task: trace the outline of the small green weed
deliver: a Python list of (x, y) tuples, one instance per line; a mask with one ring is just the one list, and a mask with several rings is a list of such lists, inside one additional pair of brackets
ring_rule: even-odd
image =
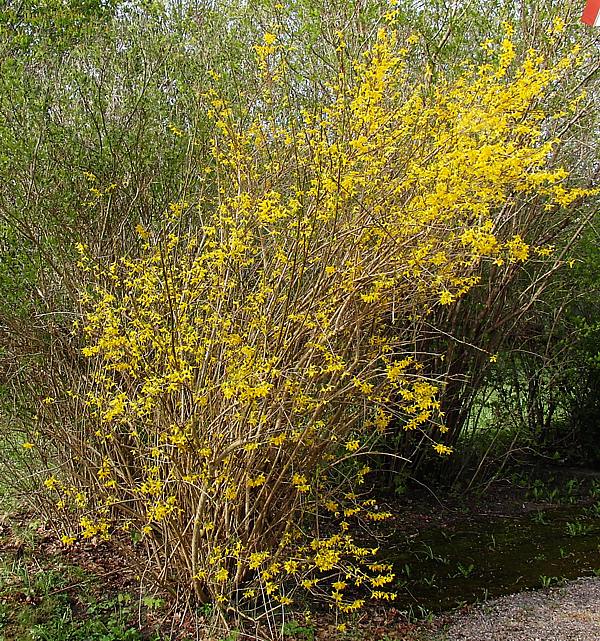
[(569, 497), (576, 495), (579, 491), (580, 487), (580, 480), (572, 478), (568, 480), (565, 486), (566, 495)]
[(596, 518), (600, 517), (600, 501), (597, 501), (586, 509), (586, 513), (590, 516)]
[(155, 597), (145, 596), (142, 599), (142, 604), (149, 610), (156, 610), (162, 608), (164, 604), (164, 599), (159, 598)]
[(543, 588), (547, 588), (554, 584), (558, 582), (558, 577), (552, 576), (550, 576), (540, 575), (539, 579), (540, 583)]
[(589, 492), (590, 497), (597, 499), (600, 499), (600, 481), (594, 479), (591, 485)]
[(566, 522), (566, 531), (568, 535), (574, 537), (579, 536), (583, 536), (587, 534), (592, 530), (592, 526), (581, 521), (576, 521), (572, 522)]
[(431, 587), (436, 587), (435, 582), (437, 575), (436, 573), (431, 574), (433, 575), (428, 576), (424, 576), (422, 579), (423, 584), (428, 586)]
[(546, 486), (544, 482), (540, 479), (536, 479), (533, 483), (529, 488), (527, 493), (528, 497), (533, 499), (537, 501), (540, 501), (544, 499), (546, 495)]
[(467, 565), (460, 562), (457, 564), (458, 572), (455, 576), (457, 577), (461, 576), (464, 578), (468, 578), (472, 575), (475, 570), (475, 565), (471, 563)]
[(531, 520), (535, 523), (541, 525), (547, 525), (548, 521), (546, 517), (546, 513), (542, 510), (538, 510), (532, 515)]
[(405, 613), (407, 620), (412, 623), (414, 622), (421, 621), (431, 622), (434, 617), (434, 613), (430, 610), (420, 605), (415, 606), (411, 605)]
[(302, 639), (305, 641), (314, 641), (315, 637), (315, 628), (311, 625), (303, 625), (294, 620), (286, 622), (283, 626), (282, 631), (284, 637), (291, 637), (297, 639)]

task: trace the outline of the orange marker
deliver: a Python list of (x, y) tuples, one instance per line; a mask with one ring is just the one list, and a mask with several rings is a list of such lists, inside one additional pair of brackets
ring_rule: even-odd
[(587, 2), (581, 18), (581, 21), (585, 24), (592, 26), (600, 26), (600, 0), (587, 0)]

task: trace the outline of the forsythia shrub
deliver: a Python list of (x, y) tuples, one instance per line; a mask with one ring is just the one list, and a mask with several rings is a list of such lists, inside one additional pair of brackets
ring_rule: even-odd
[[(395, 417), (409, 430), (422, 429), (440, 454), (449, 451), (435, 435), (444, 430), (436, 397), (437, 385), (421, 376), (413, 336), (434, 306), (452, 304), (477, 283), (481, 260), (519, 264), (542, 249), (528, 246), (526, 229), (501, 240), (493, 214), (510, 202), (536, 194), (547, 207), (564, 206), (583, 192), (565, 186), (565, 171), (547, 168), (555, 141), (544, 141), (538, 101), (573, 60), (551, 67), (533, 50), (518, 64), (509, 38), (496, 50), (489, 45), (486, 65), (466, 69), (460, 81), (407, 86), (405, 55), (391, 28), (379, 32), (372, 47), (324, 88), (321, 105), (295, 113), (286, 49), (271, 32), (255, 50), (264, 92), (240, 114), (211, 89), (202, 95), (215, 126), (211, 154), (201, 171), (208, 186), (203, 194), (187, 194), (150, 227), (138, 226), (139, 252), (106, 265), (81, 244), (81, 313), (73, 335), (81, 338), (87, 370), (59, 400), (48, 398), (41, 408), (42, 424), (64, 431), (73, 460), (46, 479), (48, 495), (70, 524), (63, 542), (127, 531), (144, 544), (153, 574), (160, 583), (192, 587), (198, 600), (244, 610), (266, 601), (290, 605), (298, 587), (326, 594), (343, 612), (362, 606), (354, 588), (361, 585), (366, 598), (390, 599), (391, 567), (373, 562), (373, 551), (354, 542), (350, 528), (351, 519), (378, 521), (386, 516), (356, 490), (368, 471), (360, 458)], [(359, 462), (345, 484), (331, 472), (352, 457)]]

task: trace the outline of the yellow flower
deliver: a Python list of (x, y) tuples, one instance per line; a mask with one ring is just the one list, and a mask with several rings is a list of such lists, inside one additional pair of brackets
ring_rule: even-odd
[(282, 445), (285, 441), (287, 437), (285, 433), (284, 433), (279, 434), (279, 435), (271, 437), (270, 441), (272, 445), (278, 446)]
[(360, 445), (359, 441), (355, 439), (355, 440), (348, 441), (345, 446), (346, 450), (350, 452), (354, 452), (358, 450), (360, 446)]
[(266, 477), (264, 473), (260, 473), (256, 478), (250, 478), (246, 481), (246, 485), (251, 488), (254, 487), (259, 487), (265, 483), (266, 479)]
[(506, 248), (508, 249), (509, 259), (513, 262), (525, 262), (529, 256), (529, 245), (524, 242), (520, 235), (516, 234), (511, 240), (506, 243)]
[(55, 489), (58, 483), (58, 481), (56, 477), (55, 476), (51, 476), (44, 481), (44, 485), (49, 489), (51, 490)]
[(270, 556), (268, 552), (255, 552), (250, 555), (249, 563), (248, 564), (250, 569), (256, 569), (266, 561)]
[(140, 224), (137, 224), (135, 228), (136, 231), (141, 238), (145, 240), (148, 239), (149, 235), (148, 231)]
[(565, 28), (565, 21), (560, 17), (558, 16), (554, 18), (552, 26), (549, 30), (549, 35), (553, 35), (562, 33)]
[(452, 448), (447, 446), (440, 443), (433, 444), (433, 448), (438, 454), (443, 455), (448, 455), (452, 453)]
[(310, 488), (307, 481), (306, 477), (303, 475), (295, 473), (293, 477), (292, 481), (295, 487), (301, 492), (307, 492)]
[(237, 497), (237, 488), (233, 486), (228, 486), (225, 491), (225, 498), (228, 500), (235, 500)]
[(338, 563), (340, 559), (340, 555), (337, 551), (329, 549), (319, 550), (314, 559), (314, 563), (317, 568), (322, 571), (328, 571), (332, 569)]
[(298, 565), (297, 561), (289, 560), (284, 563), (284, 567), (285, 571), (289, 574), (294, 574), (298, 571)]
[(446, 290), (442, 292), (442, 293), (439, 300), (440, 304), (445, 305), (447, 305), (453, 303), (455, 299), (455, 296), (451, 293)]
[(215, 574), (215, 580), (218, 582), (222, 583), (226, 581), (229, 575), (228, 569), (224, 568), (220, 568)]
[(344, 612), (349, 612), (357, 610), (361, 608), (364, 604), (364, 600), (360, 599), (357, 599), (351, 603), (341, 606), (340, 609)]
[(30, 442), (26, 442), (22, 444), (22, 447), (25, 449), (32, 449), (34, 446), (34, 444)]
[(180, 137), (182, 136), (184, 132), (180, 128), (176, 127), (173, 123), (168, 123), (168, 127), (169, 129), (175, 136)]

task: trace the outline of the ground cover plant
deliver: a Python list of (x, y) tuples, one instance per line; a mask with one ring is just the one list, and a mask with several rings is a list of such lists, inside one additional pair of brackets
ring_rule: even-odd
[(122, 564), (116, 555), (105, 547), (88, 545), (86, 549), (77, 550), (75, 554), (59, 545), (50, 530), (26, 512), (13, 511), (9, 517), (3, 516), (0, 532), (0, 639), (9, 641), (139, 641), (143, 639), (158, 640), (161, 636), (157, 631), (161, 617), (154, 616), (162, 600), (148, 596), (138, 597), (130, 575), (123, 571)]
[[(431, 372), (422, 364), (432, 356), (442, 361), (446, 352), (420, 353), (433, 318), (460, 306), (472, 289), (530, 265), (559, 262), (547, 240), (529, 232), (530, 218), (518, 215), (532, 201), (547, 212), (565, 211), (596, 192), (571, 181), (567, 170), (555, 161), (557, 125), (577, 113), (579, 94), (559, 107), (545, 100), (585, 56), (576, 45), (556, 60), (533, 48), (519, 53), (508, 23), (499, 39), (482, 44), (479, 61), (452, 72), (412, 67), (419, 37), (406, 34), (398, 12), (391, 7), (359, 42), (336, 29), (318, 80), (298, 69), (302, 56), (280, 15), (253, 31), (247, 56), (208, 69), (195, 14), (187, 15), (170, 50), (169, 12), (141, 7), (130, 16), (102, 14), (115, 31), (101, 31), (92, 53), (84, 47), (88, 32), (70, 31), (69, 53), (78, 74), (63, 73), (64, 57), (49, 74), (35, 52), (39, 39), (11, 42), (5, 53), (5, 77), (20, 77), (24, 97), (46, 104), (41, 87), (62, 87), (61, 99), (39, 117), (41, 132), (32, 157), (26, 150), (4, 194), (4, 231), (15, 248), (11, 265), (22, 265), (14, 298), (28, 304), (3, 308), (7, 380), (17, 414), (6, 435), (11, 457), (27, 470), (38, 508), (52, 516), (64, 545), (112, 538), (131, 562), (179, 600), (209, 605), (221, 619), (270, 617), (297, 602), (303, 589), (327, 599), (341, 614), (353, 614), (368, 598), (385, 603), (395, 598), (391, 566), (375, 560), (373, 546), (358, 542), (351, 526), (385, 520), (387, 512), (362, 491), (371, 456), (390, 432), (417, 433), (430, 453), (450, 454), (440, 396), (450, 372)], [(32, 159), (55, 169), (57, 182), (30, 179)], [(78, 143), (65, 149), (66, 164), (53, 156), (68, 131), (77, 131)], [(558, 20), (548, 27), (549, 42), (558, 41), (565, 26)], [(12, 126), (2, 133), (17, 152), (22, 141)], [(33, 200), (43, 215), (43, 224), (27, 216)], [(144, 34), (137, 43), (128, 40), (127, 25)], [(106, 72), (133, 51), (115, 75)], [(200, 82), (184, 72), (190, 67), (202, 75)], [(15, 100), (15, 114), (29, 102)]]

